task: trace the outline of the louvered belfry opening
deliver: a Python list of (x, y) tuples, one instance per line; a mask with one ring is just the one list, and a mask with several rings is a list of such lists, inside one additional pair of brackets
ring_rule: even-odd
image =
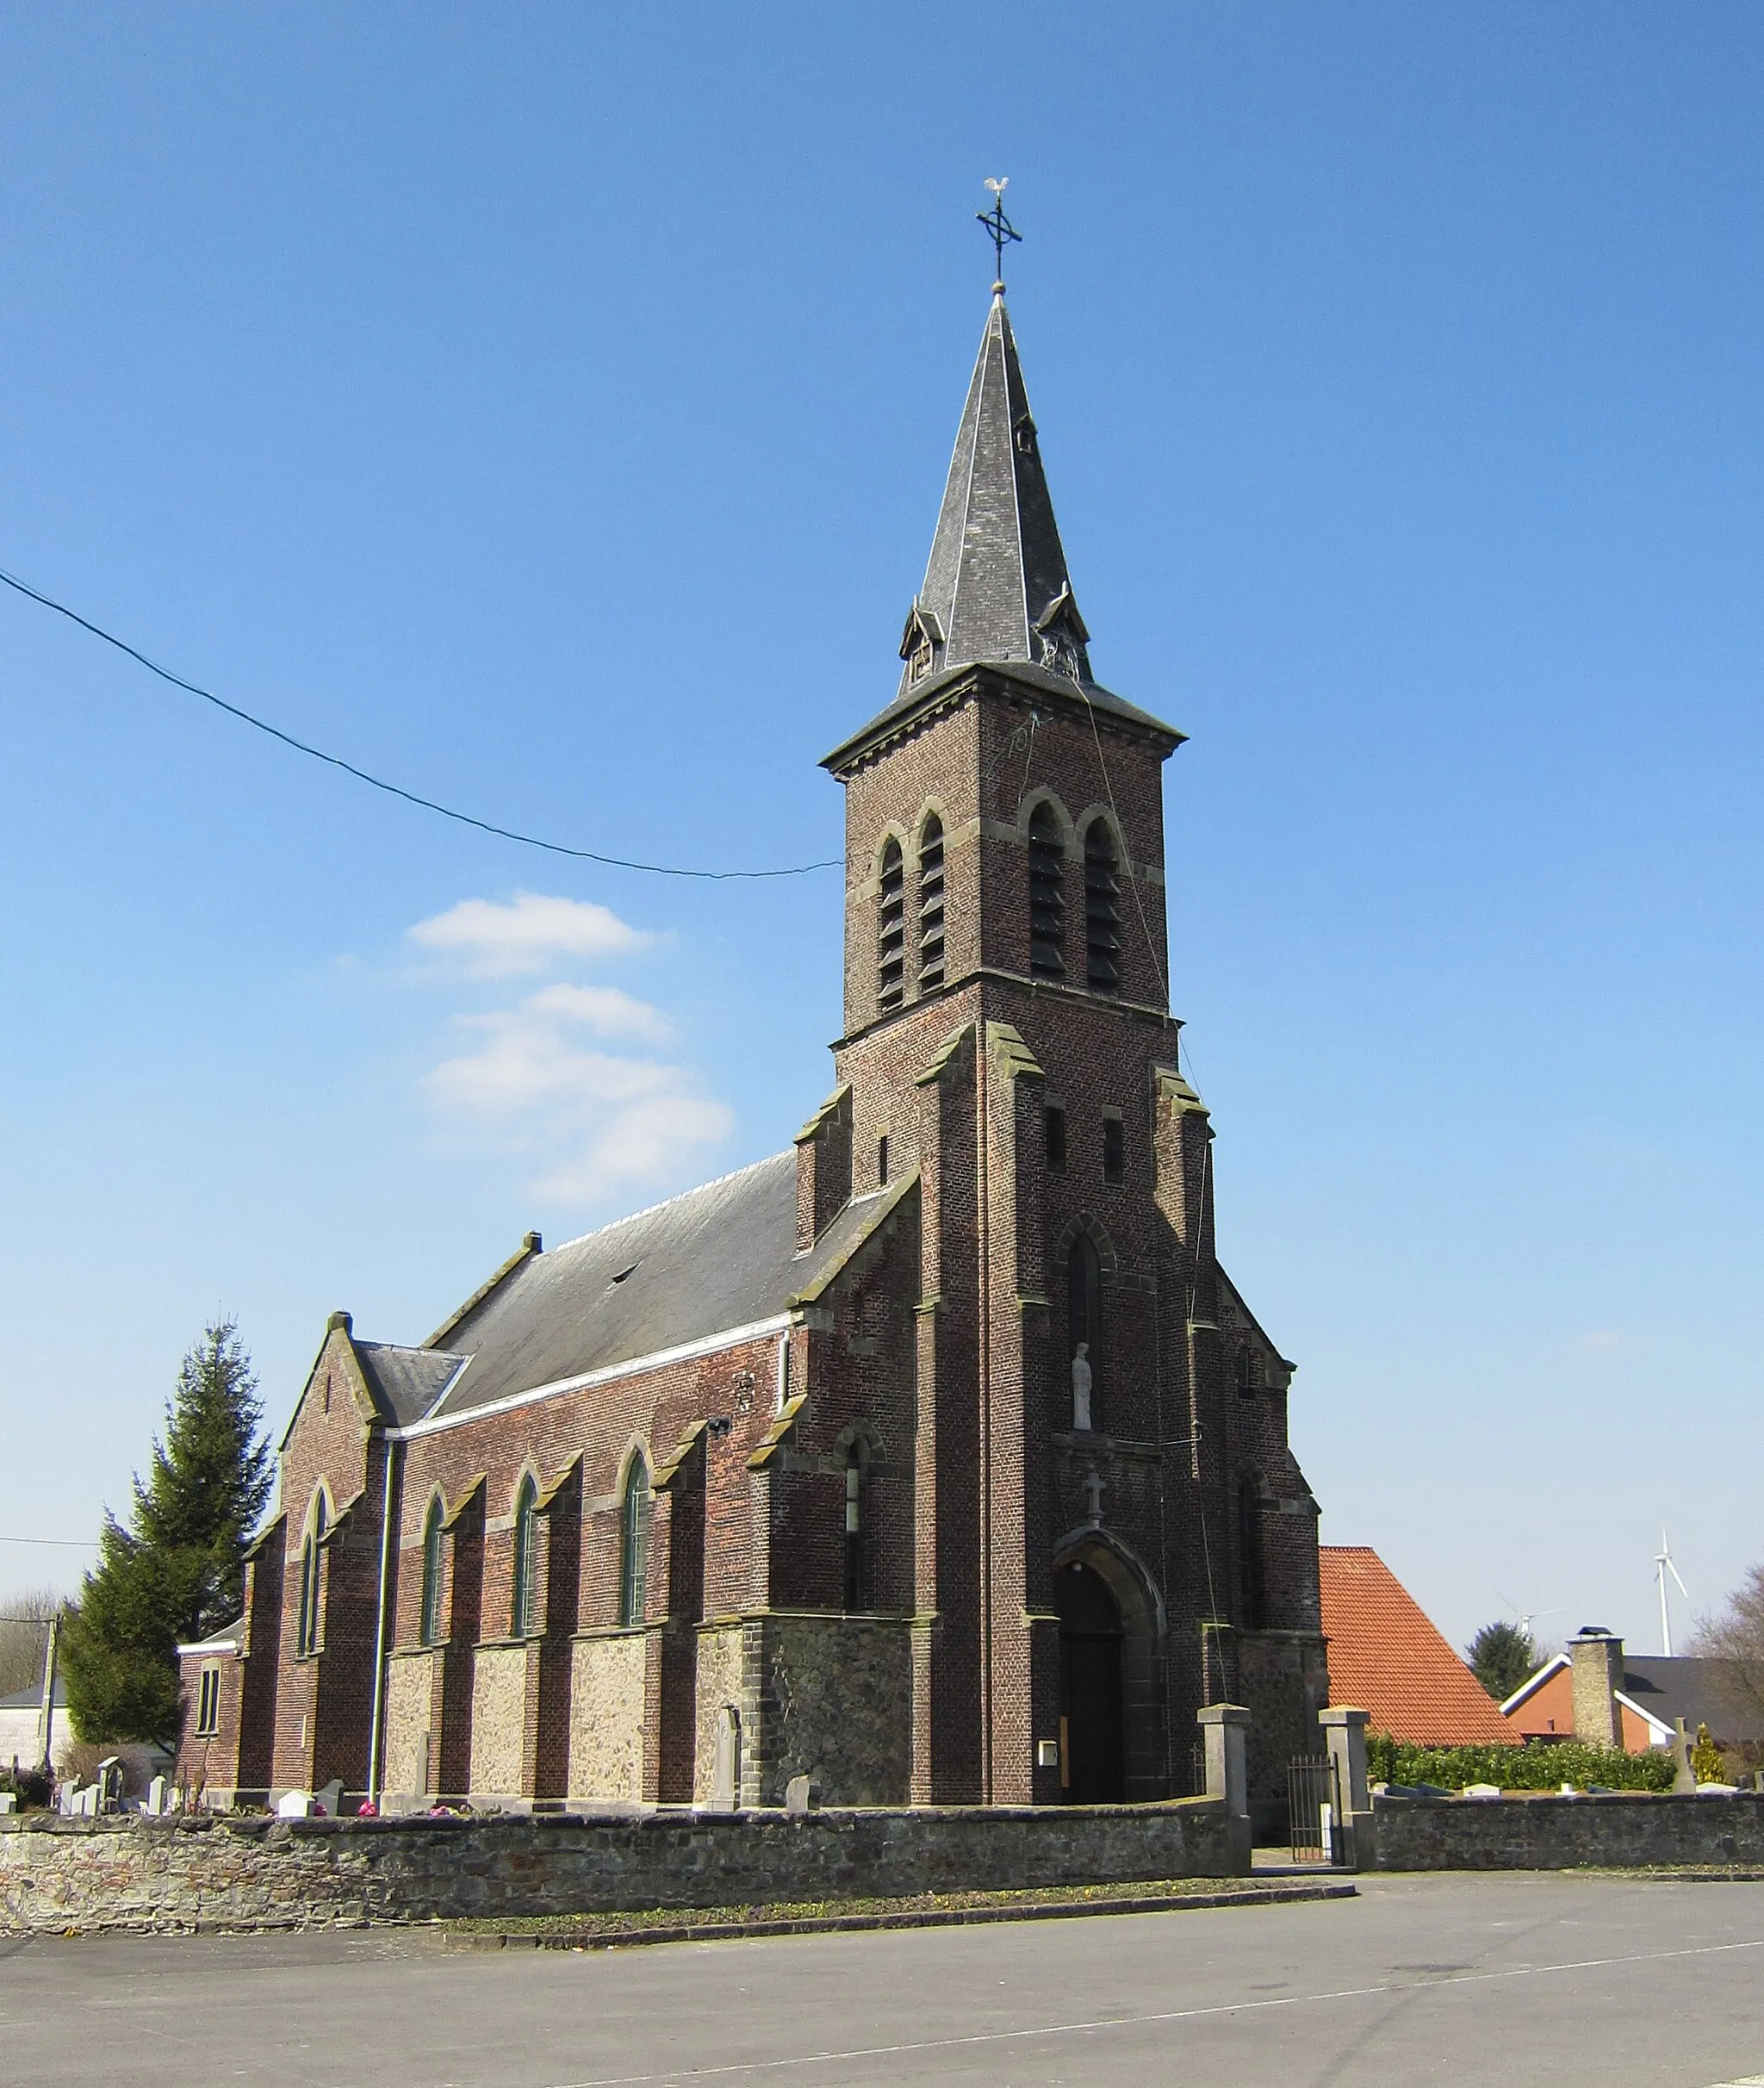
[(1030, 969), (1034, 977), (1064, 978), (1065, 901), (1063, 886), (1064, 848), (1059, 822), (1050, 805), (1044, 800), (1034, 809), (1029, 826)]
[(1093, 991), (1113, 993), (1120, 990), (1120, 915), (1116, 854), (1113, 836), (1106, 821), (1100, 817), (1093, 821), (1085, 836), (1085, 918), (1088, 986)]
[(918, 989), (921, 993), (942, 986), (945, 981), (945, 878), (943, 830), (940, 820), (934, 815), (928, 817), (921, 839), (918, 864)]
[(883, 854), (879, 893), (878, 929), (879, 1007), (884, 1013), (900, 1008), (904, 996), (904, 864), (899, 842), (891, 838)]

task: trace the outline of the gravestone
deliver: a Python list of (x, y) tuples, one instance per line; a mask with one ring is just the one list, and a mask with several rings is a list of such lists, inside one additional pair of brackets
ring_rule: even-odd
[(1674, 1719), (1675, 1731), (1672, 1744), (1676, 1765), (1673, 1790), (1675, 1794), (1694, 1793), (1698, 1787), (1690, 1758), (1692, 1742), (1686, 1732), (1685, 1720), (1681, 1717)]
[(124, 1766), (121, 1758), (113, 1756), (102, 1759), (97, 1767), (96, 1789), (98, 1793), (97, 1810), (106, 1813), (121, 1811), (124, 1786)]
[(787, 1813), (805, 1813), (816, 1806), (817, 1795), (811, 1778), (804, 1774), (790, 1778), (786, 1785), (785, 1807)]
[(341, 1779), (334, 1779), (314, 1793), (316, 1808), (326, 1817), (335, 1818), (339, 1815), (344, 1786)]
[(314, 1803), (309, 1794), (302, 1791), (292, 1790), (284, 1793), (277, 1802), (276, 1809), (277, 1818), (301, 1818), (312, 1817)]
[(719, 1711), (713, 1767), (712, 1789), (709, 1809), (732, 1813), (737, 1808), (740, 1785), (740, 1715), (734, 1706), (725, 1705)]
[(10, 1792), (0, 1793), (0, 1816), (9, 1815), (16, 1811), (16, 1794)]
[(162, 1815), (168, 1810), (166, 1799), (166, 1780), (162, 1774), (150, 1780), (146, 1797), (142, 1804), (142, 1811), (152, 1815)]

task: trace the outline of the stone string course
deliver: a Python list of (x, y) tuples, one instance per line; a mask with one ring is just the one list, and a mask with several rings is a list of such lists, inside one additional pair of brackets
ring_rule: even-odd
[(1188, 1877), (1242, 1877), (1250, 1868), (1246, 1825), (1205, 1799), (1145, 1807), (867, 1810), (715, 1816), (670, 1811), (623, 1818), (564, 1815), (494, 1819), (279, 1820), (263, 1817), (70, 1820), (33, 1814), (0, 1821), (0, 1930), (256, 1930), (893, 1897), (924, 1892), (1107, 1884)]

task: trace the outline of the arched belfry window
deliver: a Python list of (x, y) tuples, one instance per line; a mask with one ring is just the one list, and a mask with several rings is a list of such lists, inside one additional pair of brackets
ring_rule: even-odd
[(443, 1506), (438, 1495), (431, 1500), (424, 1523), (422, 1547), (422, 1571), (419, 1635), (421, 1644), (432, 1646), (440, 1637), (443, 1547)]
[(1244, 1629), (1258, 1630), (1265, 1627), (1267, 1606), (1263, 1495), (1260, 1482), (1254, 1474), (1245, 1474), (1239, 1484), (1239, 1546), (1241, 1592), (1241, 1620)]
[[(1096, 1249), (1087, 1234), (1081, 1233), (1073, 1240), (1067, 1259), (1067, 1375), (1071, 1389), (1071, 1426), (1079, 1428), (1101, 1426), (1099, 1414), (1104, 1385), (1104, 1354), (1101, 1272)], [(1080, 1363), (1086, 1366), (1084, 1372), (1072, 1367)]]
[(320, 1597), (321, 1557), (320, 1548), (327, 1529), (327, 1504), (322, 1488), (314, 1499), (300, 1557), (295, 1649), (299, 1655), (310, 1655), (317, 1651), (320, 1637)]
[(647, 1613), (647, 1579), (650, 1481), (646, 1462), (641, 1452), (633, 1456), (627, 1474), (622, 1506), (619, 1596), (619, 1622), (624, 1627), (633, 1627), (644, 1623)]
[(918, 859), (918, 990), (922, 993), (941, 986), (945, 981), (945, 862), (944, 834), (941, 822), (934, 813), (927, 817), (921, 838)]
[(537, 1485), (531, 1473), (522, 1478), (515, 1508), (511, 1635), (519, 1638), (531, 1634), (536, 1623)]
[(1084, 849), (1087, 983), (1091, 991), (1112, 993), (1119, 991), (1121, 950), (1118, 869), (1115, 841), (1108, 823), (1099, 816), (1086, 830)]
[(881, 860), (878, 905), (878, 954), (879, 1009), (885, 1013), (901, 1007), (904, 993), (905, 901), (904, 858), (898, 840), (890, 837)]
[(1030, 968), (1033, 975), (1057, 979), (1065, 976), (1064, 845), (1059, 823), (1052, 807), (1044, 799), (1032, 811), (1028, 830), (1028, 864), (1030, 912)]

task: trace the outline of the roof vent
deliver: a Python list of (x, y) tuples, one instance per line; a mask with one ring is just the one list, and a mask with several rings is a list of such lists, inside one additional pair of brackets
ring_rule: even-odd
[(635, 1271), (639, 1264), (632, 1264), (614, 1275), (610, 1281), (609, 1288), (624, 1283)]

